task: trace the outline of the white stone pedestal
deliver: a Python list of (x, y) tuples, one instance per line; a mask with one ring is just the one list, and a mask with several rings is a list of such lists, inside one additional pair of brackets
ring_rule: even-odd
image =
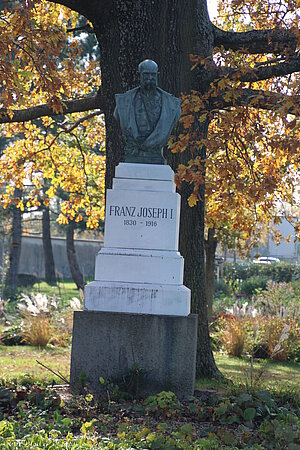
[(183, 285), (183, 259), (178, 251), (180, 204), (180, 196), (175, 191), (174, 174), (170, 166), (121, 163), (116, 169), (116, 175), (113, 182), (113, 189), (107, 190), (104, 246), (96, 256), (95, 281), (85, 287), (85, 310), (163, 315), (189, 316), (190, 312), (190, 290)]

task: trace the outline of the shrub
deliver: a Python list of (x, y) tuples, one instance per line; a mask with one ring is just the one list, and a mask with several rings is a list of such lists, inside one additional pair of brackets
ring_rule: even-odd
[(23, 313), (24, 321), (24, 329), (22, 332), (22, 341), (27, 344), (35, 346), (44, 347), (49, 344), (52, 338), (52, 330), (50, 318), (46, 314), (42, 312), (35, 316), (28, 313)]
[(273, 281), (269, 280), (264, 291), (258, 293), (255, 297), (255, 305), (262, 308), (264, 315), (270, 315), (284, 317), (299, 317), (299, 303), (292, 287), (288, 284), (284, 282), (277, 283)]
[(295, 295), (299, 300), (300, 298), (300, 278), (292, 281), (291, 281), (290, 285), (293, 289)]
[(53, 298), (50, 304), (46, 295), (38, 293), (39, 294), (32, 294), (31, 298), (23, 293), (21, 298), (24, 303), (19, 303), (18, 305), (23, 317), (23, 323), (22, 340), (29, 345), (39, 346), (44, 347), (51, 341), (52, 335), (51, 315), (52, 309), (57, 307), (54, 299)]
[(299, 448), (300, 434), (300, 421), (299, 417), (295, 414), (288, 412), (283, 412), (280, 414), (278, 414), (276, 418), (272, 420), (269, 418), (262, 423), (259, 428), (259, 433), (260, 439), (263, 439), (264, 445), (267, 445), (263, 448), (282, 449), (293, 449), (297, 450)]
[(268, 278), (269, 277), (260, 275), (250, 277), (242, 282), (240, 288), (240, 292), (248, 296), (253, 295), (257, 289), (265, 289), (267, 285)]
[[(31, 297), (22, 294), (22, 299), (24, 303), (19, 303), (18, 306), (22, 314), (23, 320), (23, 328), (21, 333), (22, 339), (24, 342), (30, 345), (39, 346), (43, 347), (50, 343), (55, 345), (64, 346), (70, 341), (70, 337), (72, 333), (73, 319), (73, 314), (71, 310), (66, 310), (57, 314), (57, 305), (54, 298), (48, 299), (46, 295), (38, 293), (39, 294), (32, 294)], [(75, 302), (77, 307), (79, 302)]]
[(14, 324), (4, 328), (0, 337), (0, 344), (8, 346), (21, 345), (23, 344), (22, 339), (21, 332), (22, 334), (22, 327), (18, 324)]
[(244, 264), (225, 263), (223, 271), (224, 275), (225, 280), (236, 279), (244, 280), (249, 277), (250, 263)]
[(156, 395), (150, 396), (145, 399), (144, 404), (151, 412), (163, 412), (171, 414), (176, 413), (181, 406), (179, 401), (177, 397), (173, 392), (169, 391), (162, 391)]
[(286, 282), (286, 283), (290, 282), (293, 278), (297, 270), (297, 266), (296, 265), (282, 262), (274, 265), (273, 270), (273, 275), (272, 279), (273, 281), (282, 282)]
[(283, 307), (279, 308), (277, 315), (262, 315), (266, 311), (255, 304), (250, 305), (246, 302), (240, 306), (237, 301), (232, 307), (227, 309), (227, 314), (220, 315), (211, 326), (214, 344), (215, 349), (221, 347), (225, 350), (227, 354), (234, 356), (240, 356), (246, 353), (251, 354), (255, 357), (260, 358), (270, 358), (283, 361), (290, 359), (297, 360), (300, 356), (300, 327), (297, 318), (283, 316), (281, 313)]
[(219, 280), (218, 284), (217, 282), (216, 284), (216, 288), (215, 295), (217, 297), (223, 295), (228, 295), (229, 293), (230, 288), (229, 288), (228, 284), (226, 284), (224, 280)]
[(284, 262), (273, 264), (257, 264), (248, 262), (250, 263), (239, 264), (225, 263), (224, 266), (224, 277), (228, 280), (232, 279), (237, 280), (245, 280), (251, 277), (260, 275), (265, 276), (269, 279), (279, 282), (289, 282), (292, 280), (300, 278), (300, 269), (298, 265)]
[(247, 327), (245, 323), (240, 317), (235, 317), (230, 315), (224, 316), (219, 320), (220, 336), (220, 343), (222, 347), (228, 355), (240, 357), (244, 353), (246, 346), (248, 338)]
[(18, 286), (27, 287), (32, 287), (36, 282), (37, 284), (38, 280), (36, 276), (31, 274), (18, 274)]
[[(262, 347), (263, 345), (267, 352), (267, 357), (274, 359), (283, 361), (288, 359), (288, 344), (287, 346), (288, 333), (286, 336), (286, 332), (289, 331), (286, 327), (286, 324), (278, 317), (265, 317), (260, 320), (260, 335), (258, 341)], [(281, 339), (284, 331), (285, 339)]]

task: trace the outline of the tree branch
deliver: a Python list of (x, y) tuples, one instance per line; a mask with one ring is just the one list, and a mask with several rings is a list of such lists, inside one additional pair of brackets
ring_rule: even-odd
[[(245, 82), (255, 82), (296, 73), (300, 71), (300, 54), (295, 54), (294, 56), (287, 58), (279, 57), (281, 58), (275, 58), (256, 64), (255, 67), (246, 69), (242, 67), (232, 68), (221, 66), (217, 66), (214, 64), (210, 64), (210, 61), (204, 63), (199, 63), (197, 68), (199, 75), (199, 80), (203, 82), (203, 76), (206, 76), (205, 80), (207, 84), (218, 83), (221, 79), (225, 78), (229, 80)], [(199, 88), (195, 87), (196, 91)]]
[(23, 122), (39, 118), (45, 116), (55, 116), (64, 114), (68, 114), (78, 112), (82, 112), (91, 110), (96, 109), (102, 109), (104, 102), (103, 98), (99, 94), (84, 98), (65, 101), (62, 106), (63, 112), (54, 112), (48, 104), (45, 104), (21, 110), (12, 110), (8, 111), (5, 109), (0, 109), (0, 123), (8, 123)]
[(224, 31), (213, 25), (214, 33), (214, 44), (216, 48), (222, 46), (226, 49), (246, 51), (244, 52), (256, 54), (265, 53), (280, 53), (288, 48), (293, 51), (296, 51), (297, 39), (295, 34), (288, 30), (280, 29), (256, 30), (245, 32), (234, 32)]
[(300, 96), (283, 95), (278, 93), (259, 90), (248, 89), (244, 88), (239, 92), (240, 96), (236, 96), (236, 92), (234, 90), (235, 95), (231, 95), (233, 91), (223, 91), (222, 94), (217, 97), (210, 97), (208, 106), (209, 110), (220, 109), (224, 109), (235, 106), (248, 106), (268, 110), (274, 110), (278, 109), (288, 103), (285, 113), (299, 116), (300, 110)]
[(94, 34), (95, 32), (94, 28), (93, 28), (88, 24), (86, 24), (86, 25), (78, 27), (67, 29), (67, 33), (74, 32), (82, 31), (90, 34)]
[(253, 82), (268, 79), (273, 77), (284, 76), (300, 71), (300, 58), (299, 54), (289, 58), (283, 62), (279, 62), (278, 64), (271, 64), (264, 66), (260, 66), (253, 69), (248, 72), (239, 74), (237, 71), (231, 71), (229, 74), (229, 78), (245, 82)]

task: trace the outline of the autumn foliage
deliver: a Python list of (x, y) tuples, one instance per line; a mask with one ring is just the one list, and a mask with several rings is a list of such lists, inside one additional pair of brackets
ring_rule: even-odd
[[(270, 53), (256, 54), (255, 49), (249, 52), (246, 48), (238, 50), (215, 48), (213, 58), (201, 58), (196, 55), (191, 55), (192, 70), (207, 70), (216, 74), (207, 93), (193, 92), (182, 97), (182, 108), (181, 127), (178, 137), (170, 140), (170, 147), (173, 153), (190, 151), (191, 157), (187, 165), (180, 165), (176, 177), (178, 187), (184, 180), (194, 187), (188, 200), (191, 207), (201, 200), (199, 188), (205, 181), (206, 215), (206, 227), (215, 229), (220, 237), (238, 232), (241, 241), (256, 243), (263, 229), (270, 229), (280, 221), (283, 215), (299, 229), (299, 223), (295, 222), (295, 215), (299, 215), (299, 158), (300, 152), (299, 115), (300, 111), (299, 96), (299, 73), (278, 77), (268, 76), (274, 66), (292, 60), (299, 36), (299, 18), (294, 0), (278, 4), (274, 2), (240, 1), (220, 1), (217, 25), (225, 29), (243, 32), (255, 29), (261, 30), (273, 28), (283, 31), (288, 28), (294, 32), (296, 41), (270, 49)], [(200, 135), (197, 124), (209, 123), (208, 135)], [(205, 159), (199, 156), (201, 146), (205, 149)], [(281, 237), (277, 231), (276, 240)]]
[[(16, 104), (19, 110), (25, 110), (31, 107), (37, 108), (37, 120), (1, 125), (1, 134), (5, 141), (5, 148), (0, 150), (0, 189), (0, 200), (2, 207), (7, 208), (13, 201), (22, 210), (32, 210), (43, 205), (48, 206), (50, 201), (57, 194), (63, 192), (60, 215), (58, 219), (61, 223), (67, 223), (70, 218), (80, 222), (86, 215), (87, 227), (95, 229), (104, 217), (104, 178), (105, 168), (104, 145), (104, 123), (99, 110), (89, 114), (80, 112), (67, 116), (63, 116), (65, 101), (70, 98), (87, 96), (95, 92), (100, 84), (99, 66), (93, 58), (82, 60), (81, 40), (67, 31), (76, 27), (79, 15), (64, 7), (42, 2), (7, 3), (6, 8), (0, 12), (0, 53), (7, 56), (0, 59), (1, 75), (0, 118), (14, 117)], [(15, 187), (23, 190), (24, 182), (27, 187), (26, 199), (14, 198)], [(39, 117), (39, 105), (47, 105), (54, 116)]]

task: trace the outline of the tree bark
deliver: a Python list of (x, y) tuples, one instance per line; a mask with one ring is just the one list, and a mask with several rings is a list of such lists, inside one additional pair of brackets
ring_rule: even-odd
[(73, 279), (78, 289), (79, 289), (83, 290), (85, 284), (84, 279), (79, 267), (76, 254), (74, 242), (74, 222), (70, 221), (68, 225), (67, 224), (66, 243), (66, 247), (68, 260), (70, 269), (72, 276)]
[(215, 229), (209, 227), (208, 232), (208, 236), (206, 241), (205, 239), (205, 245), (206, 261), (205, 265), (206, 269), (205, 285), (207, 308), (208, 320), (212, 319), (212, 310), (213, 300), (215, 289), (215, 257), (217, 245), (217, 239), (215, 236)]
[[(9, 253), (9, 267), (6, 275), (5, 286), (5, 296), (10, 296), (15, 294), (17, 288), (18, 282), (18, 272), (21, 249), (22, 235), (22, 211), (15, 205), (13, 205), (12, 231), (11, 236), (11, 241)], [(15, 202), (22, 198), (22, 192), (19, 188), (15, 188), (14, 195)]]
[[(54, 116), (62, 113), (54, 113), (50, 106), (47, 104), (42, 104), (44, 105), (35, 106), (25, 109), (12, 111), (13, 115), (7, 113), (5, 108), (0, 108), (0, 123), (7, 123), (22, 122), (46, 116)], [(63, 108), (63, 113), (66, 114), (76, 112), (82, 112), (97, 109), (101, 109), (102, 98), (99, 94), (95, 95), (88, 96), (84, 98), (64, 101), (62, 108)]]
[(50, 283), (56, 282), (55, 267), (51, 240), (50, 221), (50, 212), (48, 207), (44, 207), (42, 217), (42, 234), (43, 246), (45, 266), (45, 282)]
[(277, 53), (284, 52), (287, 48), (296, 50), (297, 44), (297, 38), (295, 33), (289, 30), (281, 29), (253, 30), (245, 32), (234, 32), (222, 30), (215, 26), (214, 25), (215, 41), (215, 45), (219, 47), (222, 46), (226, 49), (239, 50), (248, 54), (251, 53), (255, 54), (262, 53), (270, 53), (274, 52)]

